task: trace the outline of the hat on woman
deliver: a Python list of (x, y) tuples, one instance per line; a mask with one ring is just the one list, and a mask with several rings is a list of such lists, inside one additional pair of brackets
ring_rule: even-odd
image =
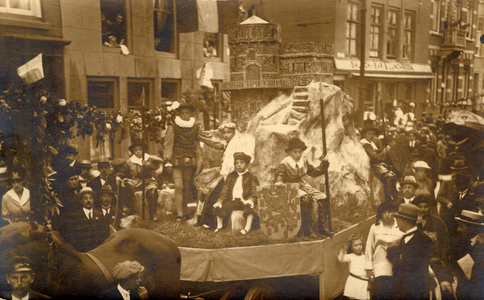
[(418, 217), (419, 208), (416, 205), (407, 203), (403, 203), (399, 205), (398, 211), (395, 215), (395, 217), (404, 218), (404, 219), (416, 221)]
[(142, 272), (145, 268), (138, 262), (136, 261), (131, 261), (127, 260), (127, 261), (120, 263), (119, 263), (113, 268), (112, 273), (113, 278), (118, 281), (122, 281), (132, 276)]
[(226, 121), (224, 121), (218, 128), (219, 131), (221, 131), (226, 128), (234, 130), (236, 129), (236, 124), (232, 122)]
[(376, 135), (377, 133), (378, 135), (379, 131), (376, 127), (372, 126), (368, 126), (364, 128), (361, 131), (361, 132), (362, 137), (366, 132), (373, 131), (374, 131)]
[(134, 147), (139, 146), (143, 147), (144, 152), (146, 152), (148, 148), (147, 144), (141, 139), (137, 138), (136, 138), (132, 140), (132, 145), (128, 146), (130, 147), (128, 148), (131, 153), (133, 153), (134, 149)]
[(307, 149), (307, 147), (304, 142), (299, 139), (298, 137), (293, 137), (295, 138), (291, 138), (288, 143), (288, 146), (285, 151), (286, 153), (295, 148), (302, 148), (303, 150), (303, 151)]
[(82, 199), (83, 195), (88, 194), (90, 194), (94, 197), (92, 198), (96, 198), (97, 194), (96, 192), (91, 189), (93, 188), (88, 187), (84, 187), (79, 191), (78, 195), (79, 199)]
[(251, 157), (248, 155), (242, 152), (235, 152), (234, 155), (234, 162), (239, 159), (239, 160), (243, 160), (244, 161), (248, 164), (250, 163)]
[(182, 105), (181, 103), (177, 109), (176, 107), (176, 111), (179, 112), (183, 109), (188, 109), (193, 112), (196, 110), (194, 106), (190, 104), (186, 103), (182, 103)]

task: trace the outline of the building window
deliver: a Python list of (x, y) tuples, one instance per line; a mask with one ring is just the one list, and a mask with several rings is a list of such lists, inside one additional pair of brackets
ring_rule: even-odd
[(415, 18), (415, 13), (413, 12), (407, 12), (409, 11), (405, 12), (404, 23), (404, 34), (403, 49), (402, 54), (403, 58), (411, 59), (412, 53), (413, 31), (414, 22)]
[(88, 80), (87, 84), (88, 88), (88, 102), (89, 106), (95, 106), (100, 109), (110, 109), (114, 108), (115, 80), (105, 79), (107, 80), (98, 80), (94, 81)]
[(125, 0), (101, 0), (101, 13), (102, 35), (102, 42), (104, 46), (109, 47), (118, 47), (121, 45), (127, 45), (126, 27)]
[(148, 110), (150, 106), (150, 95), (151, 93), (150, 89), (151, 85), (151, 81), (145, 80), (132, 79), (128, 81), (128, 110), (140, 110), (145, 106)]
[(370, 45), (369, 56), (378, 58), (379, 56), (381, 27), (382, 21), (381, 15), (382, 9), (380, 6), (373, 6), (371, 9), (371, 16), (370, 39)]
[(356, 55), (356, 41), (358, 22), (358, 3), (349, 2), (347, 8), (347, 20), (346, 43), (346, 50), (347, 54), (354, 56)]
[[(477, 38), (479, 39), (484, 32), (484, 19), (483, 17), (479, 17), (477, 31)], [(476, 42), (476, 56), (484, 56), (484, 47), (482, 47), (480, 41)]]
[(387, 51), (387, 58), (391, 58), (394, 59), (396, 55), (398, 31), (398, 10), (396, 9), (390, 9), (388, 13), (388, 30)]
[[(110, 109), (114, 108), (115, 99), (117, 94), (117, 82), (115, 79), (103, 78), (97, 78), (90, 80), (89, 77), (87, 81), (88, 95), (88, 102), (89, 106), (95, 106), (100, 109)], [(113, 143), (110, 134), (103, 134), (103, 141), (98, 139), (98, 134), (95, 133), (90, 136), (90, 159), (94, 162), (107, 159), (112, 159), (113, 155)]]
[(203, 47), (204, 53), (204, 57), (219, 57), (220, 51), (219, 34), (217, 33), (210, 33), (206, 32), (205, 35)]
[[(163, 80), (162, 83), (162, 101), (165, 103), (163, 104), (172, 105), (170, 104), (174, 102), (172, 101), (178, 101), (179, 97), (179, 91), (178, 89), (179, 85), (177, 81), (167, 81)], [(169, 104), (166, 102), (170, 102)]]
[(415, 87), (414, 83), (406, 83), (405, 86), (405, 99), (408, 100), (412, 100), (414, 99)]
[(41, 18), (42, 16), (41, 8), (41, 4), (40, 0), (0, 0), (0, 13), (6, 13), (23, 15), (36, 17)]
[(431, 0), (432, 9), (431, 20), (432, 22), (431, 27), (431, 31), (438, 32), (440, 32), (440, 15), (441, 7), (440, 0)]
[(175, 26), (176, 22), (176, 11), (174, 3), (174, 0), (153, 0), (154, 36), (154, 46), (157, 51), (164, 52), (175, 53), (176, 49), (176, 30)]

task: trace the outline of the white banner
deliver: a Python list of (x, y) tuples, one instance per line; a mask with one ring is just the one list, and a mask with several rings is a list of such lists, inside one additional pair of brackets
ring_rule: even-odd
[(25, 64), (19, 67), (17, 70), (18, 75), (20, 76), (25, 83), (30, 84), (35, 82), (43, 78), (44, 78), (44, 74), (42, 62), (42, 53), (41, 53), (31, 60)]

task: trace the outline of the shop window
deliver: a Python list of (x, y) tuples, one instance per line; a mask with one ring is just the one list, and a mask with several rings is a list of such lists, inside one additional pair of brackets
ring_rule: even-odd
[(151, 83), (150, 81), (136, 80), (129, 80), (128, 83), (128, 110), (140, 110), (144, 107), (149, 110), (150, 104), (150, 89)]
[(358, 3), (354, 2), (349, 2), (347, 9), (347, 19), (346, 42), (346, 51), (348, 55), (356, 56), (356, 41), (358, 22)]
[(219, 57), (220, 49), (219, 44), (220, 46), (219, 39), (219, 34), (217, 33), (210, 33), (206, 32), (205, 35), (203, 47), (204, 51), (204, 57)]
[(101, 13), (102, 35), (102, 42), (104, 46), (109, 47), (118, 47), (121, 45), (127, 45), (126, 25), (125, 0), (101, 0)]
[(174, 8), (174, 0), (153, 0), (154, 36), (154, 43), (156, 51), (175, 53), (176, 47), (176, 37), (175, 33), (176, 11)]
[(162, 101), (168, 102), (166, 101), (168, 101), (172, 103), (174, 101), (178, 101), (179, 98), (178, 83), (177, 81), (167, 81), (163, 80), (162, 83)]
[(40, 18), (42, 17), (41, 6), (41, 0), (0, 0), (0, 13), (5, 13), (32, 16)]
[(380, 50), (380, 38), (382, 30), (381, 31), (382, 19), (382, 7), (380, 6), (373, 6), (371, 9), (371, 15), (370, 38), (370, 45), (369, 56), (372, 57), (378, 58), (379, 56)]
[(412, 55), (412, 47), (414, 36), (414, 26), (415, 14), (416, 13), (412, 12), (407, 11), (409, 12), (405, 12), (404, 23), (404, 37), (402, 53), (403, 58), (411, 59)]
[(109, 109), (114, 108), (115, 80), (97, 81), (88, 81), (88, 102), (89, 106), (95, 106), (101, 109)]
[(391, 58), (394, 59), (396, 55), (397, 43), (398, 38), (397, 40), (398, 34), (397, 36), (398, 28), (398, 10), (396, 9), (390, 9), (388, 13), (388, 29), (387, 50), (387, 58)]

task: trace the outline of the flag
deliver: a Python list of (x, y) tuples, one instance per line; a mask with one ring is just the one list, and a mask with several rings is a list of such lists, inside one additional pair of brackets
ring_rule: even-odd
[(43, 78), (44, 78), (44, 74), (42, 62), (42, 53), (41, 53), (31, 60), (17, 69), (17, 73), (22, 79), (25, 83), (30, 84), (35, 82)]
[(198, 14), (198, 20), (199, 26), (198, 30), (200, 31), (212, 33), (218, 33), (219, 30), (217, 1), (209, 0), (197, 0)]
[(178, 16), (177, 21), (177, 30), (179, 33), (183, 33), (199, 31), (214, 33), (227, 33), (237, 24), (238, 6), (238, 0), (225, 0), (221, 1), (211, 0), (179, 0), (175, 1)]
[(208, 87), (209, 88), (213, 88), (213, 86), (211, 80), (213, 77), (213, 71), (210, 63), (205, 63), (203, 67), (198, 70), (197, 71), (197, 78), (199, 79), (198, 83), (202, 86)]

